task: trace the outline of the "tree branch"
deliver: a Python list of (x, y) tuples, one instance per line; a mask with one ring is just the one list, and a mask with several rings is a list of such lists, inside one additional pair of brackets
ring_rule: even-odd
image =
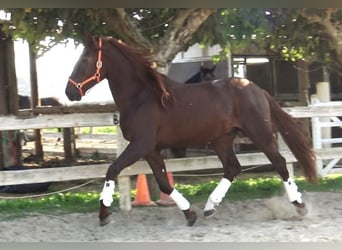
[(325, 8), (325, 16), (314, 15), (310, 15), (305, 8), (301, 13), (301, 15), (307, 19), (309, 23), (316, 23), (322, 26), (322, 32), (328, 37), (329, 43), (332, 49), (335, 51), (336, 55), (336, 59), (335, 64), (339, 75), (342, 75), (342, 71), (341, 73), (342, 67), (342, 33), (339, 26), (340, 22), (338, 20), (334, 23), (332, 20), (334, 14), (336, 14), (339, 10), (331, 8), (327, 8), (326, 10)]
[(107, 27), (115, 34), (119, 36), (127, 43), (136, 47), (152, 49), (154, 50), (156, 60), (161, 68), (166, 67), (166, 70), (160, 70), (165, 73), (167, 72), (167, 66), (179, 51), (183, 51), (188, 47), (193, 35), (202, 24), (206, 21), (208, 17), (216, 11), (216, 9), (178, 9), (175, 16), (168, 22), (169, 25), (163, 37), (158, 40), (150, 40), (144, 36), (142, 32), (138, 27), (135, 20), (131, 17), (127, 15), (126, 9), (118, 8), (114, 11), (109, 9), (102, 9), (98, 11), (98, 17), (106, 22)]
[(143, 36), (140, 30), (137, 26), (132, 18), (127, 15), (125, 9), (121, 8), (116, 8), (114, 14), (114, 18), (112, 11), (110, 14), (110, 9), (101, 9), (98, 13), (100, 18), (104, 20), (108, 28), (114, 33), (118, 35), (127, 43), (133, 46), (143, 48), (151, 48), (151, 42)]
[(331, 46), (335, 49), (336, 49), (337, 53), (338, 54), (342, 56), (342, 41), (342, 34), (339, 30), (339, 27), (335, 25), (331, 22), (332, 16), (332, 14), (336, 13), (337, 10), (330, 8), (329, 8), (325, 10), (326, 15), (327, 16), (323, 17), (316, 15), (311, 15), (307, 14), (305, 10), (303, 11), (302, 12), (302, 16), (306, 18), (310, 23), (316, 23), (321, 25), (324, 29), (323, 31), (330, 39)]
[(161, 38), (155, 46), (156, 55), (156, 59), (158, 62), (160, 68), (166, 68), (162, 71), (167, 72), (168, 65), (176, 55), (180, 51), (184, 51), (188, 47), (193, 35), (198, 29), (207, 19), (207, 18), (217, 10), (214, 9), (180, 9), (170, 25), (164, 36)]

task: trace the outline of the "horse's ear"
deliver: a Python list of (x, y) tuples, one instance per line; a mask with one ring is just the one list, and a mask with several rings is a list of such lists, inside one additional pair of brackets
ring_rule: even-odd
[(85, 40), (86, 46), (91, 48), (95, 46), (96, 44), (95, 38), (88, 32), (86, 32), (85, 36)]

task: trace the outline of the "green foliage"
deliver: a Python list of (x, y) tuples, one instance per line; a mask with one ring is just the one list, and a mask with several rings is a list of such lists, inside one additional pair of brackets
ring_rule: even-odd
[(170, 8), (161, 8), (163, 9), (158, 8), (148, 9), (135, 8), (133, 9), (126, 9), (126, 11), (129, 15), (135, 22), (142, 33), (142, 34), (150, 40), (155, 40), (163, 37), (167, 29), (171, 23), (178, 10), (174, 8), (168, 9)]
[[(214, 58), (215, 62), (223, 58), (230, 49), (235, 53), (254, 46), (280, 56), (287, 60), (294, 61), (300, 59), (304, 59), (308, 61), (319, 61), (331, 66), (335, 64), (340, 55), (340, 50), (331, 39), (330, 29), (334, 28), (338, 31), (338, 26), (342, 16), (342, 9), (337, 9), (332, 14), (329, 24), (311, 21), (320, 17), (324, 18), (327, 14), (326, 9), (249, 8), (233, 8), (231, 9), (218, 9), (193, 35), (192, 41), (184, 47), (197, 42), (206, 45), (220, 44), (224, 48), (221, 54)], [(129, 37), (125, 37), (125, 30), (135, 28), (135, 34), (139, 34), (151, 44), (156, 44), (175, 23), (176, 17), (181, 14), (184, 9), (164, 8), (157, 9), (131, 8), (123, 9), (127, 17), (119, 18), (121, 12), (117, 9), (112, 8), (103, 9), (41, 8), (17, 8), (4, 10), (11, 13), (12, 18), (11, 22), (3, 22), (2, 29), (14, 38), (21, 38), (26, 39), (39, 56), (58, 43), (65, 43), (71, 40), (67, 38), (74, 39), (75, 44), (82, 43), (85, 31), (97, 35), (110, 35), (120, 39), (130, 41)], [(49, 38), (47, 43), (43, 43), (47, 37)]]
[[(253, 198), (265, 198), (281, 194), (281, 180), (277, 177), (270, 178), (252, 178), (245, 180), (236, 180), (231, 187), (228, 194), (225, 198), (225, 200), (245, 200)], [(342, 190), (342, 175), (330, 175), (320, 179), (319, 184), (313, 184), (308, 182), (302, 177), (296, 178), (296, 183), (301, 191), (306, 191), (321, 192)], [(194, 202), (205, 201), (217, 185), (218, 181), (211, 181), (207, 183), (190, 185), (176, 184), (176, 188), (192, 201)]]
[[(117, 126), (107, 126), (103, 127), (93, 127), (92, 129), (92, 133), (95, 134), (113, 134), (117, 133)], [(80, 131), (83, 134), (90, 134), (91, 130), (91, 128), (87, 127), (82, 127)]]
[(329, 43), (325, 36), (321, 25), (316, 23), (310, 23), (301, 14), (302, 10), (295, 9), (285, 13), (278, 10), (274, 10), (274, 17), (268, 17), (270, 22), (273, 23), (272, 28), (272, 32), (268, 40), (268, 45), (271, 51), (281, 54), (285, 60), (294, 61), (301, 59), (304, 59), (308, 61), (315, 61), (328, 62), (330, 57), (329, 52), (330, 48)]
[(220, 20), (220, 28), (224, 38), (231, 43), (234, 49), (240, 49), (244, 47), (249, 46), (251, 42), (258, 39), (259, 43), (264, 35), (264, 34), (268, 33), (268, 24), (265, 18), (264, 9), (259, 9), (254, 8), (250, 9), (226, 9), (221, 11), (219, 16)]
[[(13, 9), (6, 9), (4, 10), (11, 13), (11, 22), (4, 23), (2, 29), (15, 39), (20, 38), (26, 39), (38, 56), (39, 56), (57, 44), (62, 43), (67, 43), (69, 38), (73, 39), (76, 45), (82, 42), (84, 37), (85, 32), (90, 32), (96, 35), (100, 34), (107, 35), (108, 31), (103, 21), (97, 18), (96, 9), (92, 9), (52, 8), (15, 8)], [(44, 42), (48, 37), (48, 43)]]
[[(113, 134), (117, 133), (117, 126), (106, 126), (104, 127), (93, 127), (91, 132), (91, 129), (90, 127), (84, 127), (80, 128), (80, 133), (83, 134), (89, 134), (92, 132), (94, 134)], [(56, 128), (49, 128), (47, 129), (43, 129), (43, 131), (50, 132), (58, 132), (58, 129)]]
[(342, 13), (342, 9), (336, 9), (331, 12), (331, 17), (329, 20), (325, 19), (328, 9), (297, 9), (261, 8), (253, 9), (226, 9), (221, 11), (220, 20), (221, 33), (231, 45), (233, 53), (237, 53), (247, 51), (251, 48), (265, 49), (265, 53), (278, 55), (284, 59), (289, 61), (304, 60), (311, 62), (318, 61), (324, 64), (328, 70), (341, 70), (341, 46), (332, 38), (335, 34), (338, 40), (338, 34)]
[(87, 193), (60, 193), (41, 198), (17, 199), (13, 200), (1, 199), (0, 202), (1, 213), (38, 212), (44, 213), (58, 210), (62, 210), (66, 212), (87, 212), (94, 211), (96, 206), (98, 203), (99, 196), (97, 193), (89, 192)]
[(111, 126), (107, 126), (105, 127), (95, 127), (94, 129), (94, 133), (103, 134), (107, 134), (116, 133), (117, 131), (117, 126), (109, 127)]
[[(86, 32), (96, 35), (113, 36), (118, 39), (131, 40), (122, 33), (119, 27), (130, 28), (126, 23), (118, 23), (118, 14), (118, 10), (114, 8), (98, 9), (88, 9), (80, 8), (76, 9), (68, 8), (47, 8), (43, 9), (39, 8), (17, 8), (13, 9), (4, 9), (12, 15), (11, 22), (5, 23), (2, 29), (14, 38), (22, 38), (28, 41), (38, 56), (50, 49), (58, 43), (67, 43), (72, 38), (76, 45), (84, 42), (84, 36)], [(129, 8), (124, 10), (130, 19), (125, 19), (126, 22), (132, 22), (136, 26), (137, 32), (141, 32), (142, 36), (152, 43), (162, 37), (167, 29), (171, 25), (176, 13), (182, 11), (181, 9), (155, 8), (153, 9)], [(43, 43), (47, 37), (49, 42)]]

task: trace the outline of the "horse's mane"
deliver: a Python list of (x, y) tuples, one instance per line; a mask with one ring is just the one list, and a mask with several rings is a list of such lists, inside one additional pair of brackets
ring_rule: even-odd
[(163, 79), (162, 75), (153, 67), (154, 62), (153, 62), (151, 53), (147, 50), (140, 49), (134, 48), (130, 46), (111, 37), (108, 37), (103, 39), (105, 39), (118, 49), (119, 49), (122, 54), (128, 59), (134, 68), (139, 81), (156, 91), (160, 97), (161, 102), (164, 107), (165, 105), (165, 99), (168, 100), (171, 98), (170, 94), (165, 85)]

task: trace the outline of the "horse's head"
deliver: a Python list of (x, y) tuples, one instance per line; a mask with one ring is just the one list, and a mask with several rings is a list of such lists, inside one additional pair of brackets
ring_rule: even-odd
[(31, 100), (29, 96), (18, 95), (19, 97), (19, 109), (30, 109), (31, 107)]
[(70, 101), (80, 100), (87, 90), (88, 90), (103, 79), (104, 79), (106, 74), (105, 69), (102, 64), (102, 52), (103, 42), (102, 38), (96, 39), (92, 36), (88, 34), (86, 37), (86, 44), (84, 49), (81, 55), (73, 69), (72, 73), (68, 81), (65, 92)]
[(201, 81), (210, 81), (216, 79), (216, 75), (215, 77), (214, 72), (216, 67), (215, 65), (211, 68), (209, 68), (201, 66)]

